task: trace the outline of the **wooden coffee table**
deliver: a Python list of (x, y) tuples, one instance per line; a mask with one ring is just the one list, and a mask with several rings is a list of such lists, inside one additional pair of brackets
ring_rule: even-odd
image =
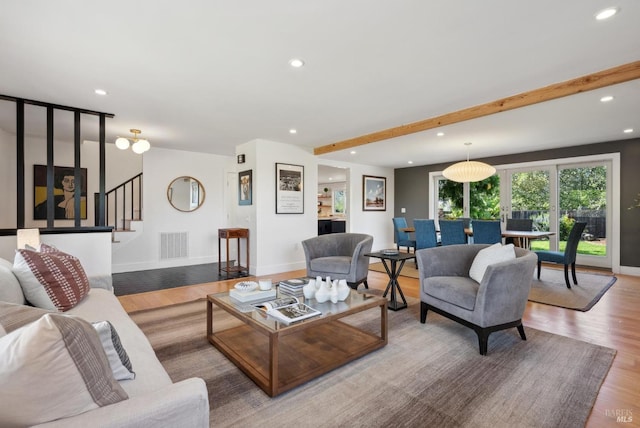
[[(322, 315), (288, 325), (279, 322), (259, 310), (247, 311), (247, 304), (236, 303), (226, 292), (207, 296), (207, 339), (271, 397), (278, 395), (386, 345), (388, 327), (387, 300), (381, 297), (352, 291), (345, 301), (334, 304), (330, 302), (318, 303), (315, 299), (305, 300), (306, 304), (321, 311)], [(380, 331), (368, 331), (349, 324), (346, 317), (357, 313), (376, 308), (380, 310)], [(213, 304), (224, 310), (214, 310)]]

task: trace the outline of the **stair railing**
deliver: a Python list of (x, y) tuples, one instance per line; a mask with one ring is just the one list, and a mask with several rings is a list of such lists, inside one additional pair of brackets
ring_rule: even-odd
[[(106, 226), (111, 226), (116, 231), (129, 230), (127, 223), (133, 220), (142, 220), (142, 172), (133, 177), (105, 193), (105, 216)], [(98, 193), (95, 193), (96, 207), (99, 207)], [(100, 210), (96, 208), (96, 219)]]

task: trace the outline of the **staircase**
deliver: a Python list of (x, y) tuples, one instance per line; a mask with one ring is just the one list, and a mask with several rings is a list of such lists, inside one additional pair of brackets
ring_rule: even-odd
[[(115, 243), (129, 241), (142, 232), (142, 178), (143, 174), (140, 173), (105, 193), (105, 219), (106, 225), (113, 228), (111, 241)], [(99, 207), (98, 198), (99, 194), (95, 193), (96, 207)], [(98, 216), (98, 209), (96, 209), (96, 219)]]

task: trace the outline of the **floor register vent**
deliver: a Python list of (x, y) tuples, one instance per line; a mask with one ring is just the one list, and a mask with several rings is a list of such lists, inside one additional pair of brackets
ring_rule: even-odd
[(160, 259), (163, 260), (180, 258), (184, 258), (188, 257), (188, 232), (160, 232)]

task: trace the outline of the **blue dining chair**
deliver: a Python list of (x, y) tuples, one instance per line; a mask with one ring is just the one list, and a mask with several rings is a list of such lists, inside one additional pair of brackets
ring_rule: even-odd
[(464, 229), (464, 222), (461, 220), (439, 220), (439, 224), (441, 239), (441, 246), (460, 244), (466, 244), (467, 240), (466, 235)]
[(575, 222), (568, 237), (564, 252), (558, 251), (534, 251), (538, 255), (537, 272), (537, 278), (540, 279), (541, 261), (560, 264), (564, 264), (564, 273), (566, 286), (570, 289), (571, 287), (568, 274), (568, 268), (570, 264), (574, 284), (578, 285), (575, 269), (575, 265), (577, 252), (577, 248), (583, 232), (586, 226), (586, 222)]
[(476, 244), (493, 244), (502, 242), (502, 234), (500, 221), (488, 220), (472, 220), (473, 236), (473, 242)]
[(413, 222), (415, 230), (416, 245), (415, 249), (417, 250), (425, 248), (431, 248), (437, 246), (437, 240), (435, 224), (434, 220), (430, 219), (414, 219)]
[(392, 218), (394, 226), (394, 235), (396, 244), (398, 251), (402, 247), (407, 247), (407, 251), (410, 253), (412, 248), (416, 249), (416, 241), (411, 239), (410, 234), (401, 229), (407, 228), (407, 223), (404, 217)]
[[(518, 219), (508, 218), (506, 224), (506, 230), (511, 231), (533, 231), (533, 219), (524, 219), (520, 218)], [(509, 237), (504, 240), (506, 244), (512, 243), (519, 247), (523, 247), (523, 243), (521, 238), (513, 238)]]

